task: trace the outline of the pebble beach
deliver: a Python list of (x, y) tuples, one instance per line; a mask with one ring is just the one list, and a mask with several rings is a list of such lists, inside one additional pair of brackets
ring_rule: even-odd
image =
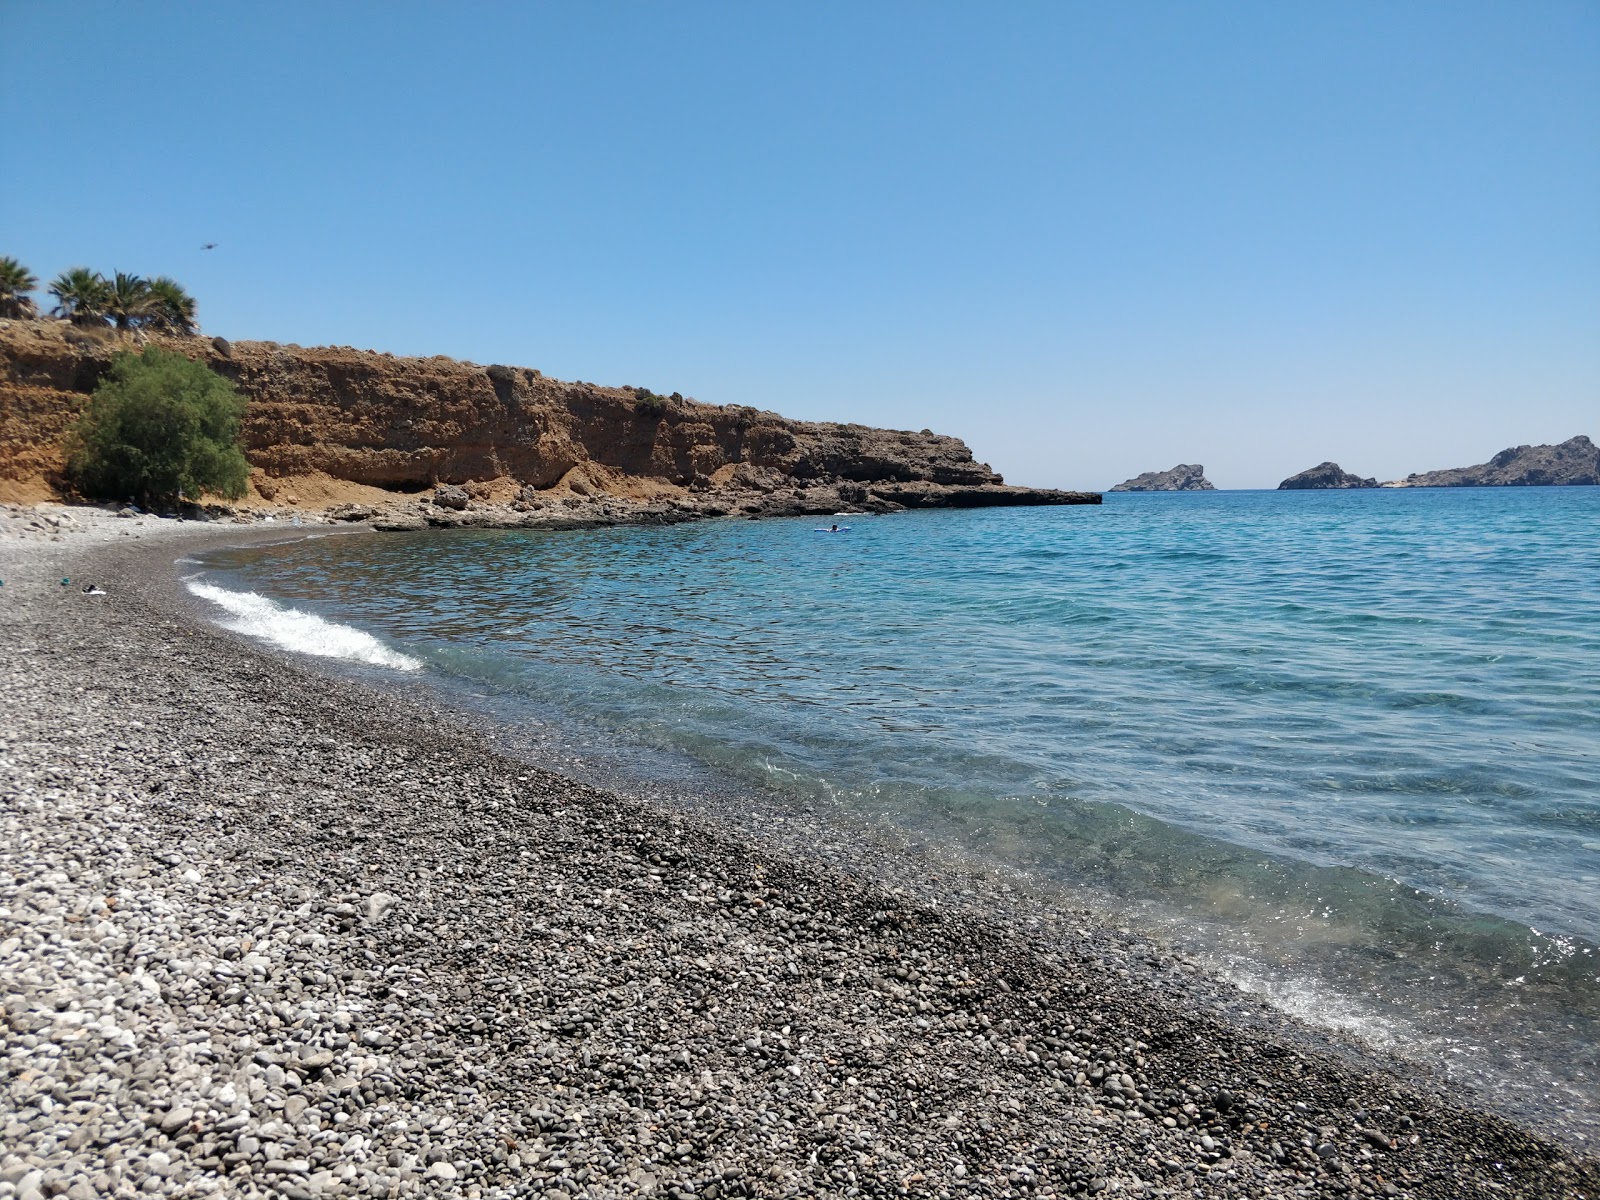
[(505, 750), (426, 700), (372, 689), (260, 649), (209, 626), (177, 588), (175, 558), (209, 547), (297, 535), (290, 531), (43, 507), (0, 513), (0, 1006), (8, 1076), (0, 1106), (0, 1197), (201, 1196), (301, 1197), (1230, 1196), (1592, 1197), (1600, 1193), (1600, 1163), (1570, 1144), (1483, 1111), (1470, 1096), (1354, 1048), (1330, 1049), (1286, 1020), (1232, 1018), (1216, 999), (1226, 990), (1156, 944), (1082, 918), (1029, 930), (976, 902), (943, 904), (858, 860), (847, 870), (765, 842), (732, 823), (587, 786)]

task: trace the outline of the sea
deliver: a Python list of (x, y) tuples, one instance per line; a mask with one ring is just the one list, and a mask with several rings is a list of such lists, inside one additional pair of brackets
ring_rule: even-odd
[(1108, 494), (1103, 505), (749, 520), (569, 532), (495, 531), (312, 537), (279, 546), (218, 551), (189, 566), (188, 585), (210, 617), (247, 635), (516, 732), (568, 773), (642, 791), (713, 789), (906, 838), (1029, 882), (1041, 905), (1083, 906), (1152, 935), (1301, 1022), (1408, 1060), (1502, 1112), (1591, 1146), (1600, 1130), (1600, 487)]

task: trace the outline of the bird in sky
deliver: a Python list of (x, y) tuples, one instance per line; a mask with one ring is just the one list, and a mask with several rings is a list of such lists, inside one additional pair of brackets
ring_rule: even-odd
[(217, 244), (218, 243), (213, 242), (207, 243), (202, 246), (202, 250), (211, 250), (216, 248)]

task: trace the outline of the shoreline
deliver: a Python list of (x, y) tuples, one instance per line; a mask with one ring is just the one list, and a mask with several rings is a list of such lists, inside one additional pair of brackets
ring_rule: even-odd
[[(506, 756), (446, 713), (298, 666), (202, 624), (171, 566), (180, 549), (304, 536), (304, 530), (144, 525), (136, 546), (109, 517), (110, 537), (0, 543), (5, 667), (5, 868), (0, 935), (9, 1052), (27, 1059), (7, 1101), (1, 1178), (21, 1194), (58, 1179), (103, 1195), (129, 1194), (153, 1175), (167, 1194), (441, 1195), (759, 1195), (1194, 1195), (1356, 1194), (1573, 1196), (1600, 1189), (1600, 1164), (1502, 1119), (1453, 1104), (1433, 1084), (1312, 1048), (1315, 1037), (1215, 1013), (1209, 1001), (1224, 992), (1176, 962), (1141, 961), (1151, 944), (1102, 926), (1035, 935), (761, 846), (726, 822), (613, 795)], [(83, 574), (111, 593), (88, 598), (53, 581)]]

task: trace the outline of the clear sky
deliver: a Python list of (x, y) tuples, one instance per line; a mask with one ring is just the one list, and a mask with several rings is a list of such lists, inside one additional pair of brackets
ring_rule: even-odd
[(1263, 487), (1327, 458), (1379, 478), (1482, 461), (1506, 445), (1600, 435), (1600, 4), (1574, 2), (970, 3), (168, 4), (0, 2), (0, 247), (46, 279), (72, 265), (175, 276), (196, 294), (206, 332), (534, 366), (554, 375), (771, 408), (791, 416), (953, 432), (1015, 483), (1099, 488), (1141, 471), (1200, 461), (1218, 487)]

